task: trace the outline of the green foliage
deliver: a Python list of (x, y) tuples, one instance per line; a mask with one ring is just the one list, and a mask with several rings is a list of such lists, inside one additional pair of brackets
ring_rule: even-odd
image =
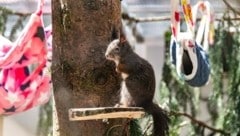
[(138, 120), (136, 119), (134, 119), (130, 121), (130, 136), (141, 136), (142, 134), (142, 130), (140, 125), (139, 124)]
[(11, 11), (3, 7), (0, 7), (0, 33), (3, 34), (4, 33), (6, 28), (6, 24), (8, 17), (11, 13)]
[(38, 130), (37, 135), (40, 136), (45, 136), (52, 135), (53, 129), (52, 131), (53, 127), (53, 115), (52, 117), (53, 113), (52, 104), (51, 98), (50, 101), (44, 105), (40, 107), (39, 118), (40, 118), (38, 124)]
[[(24, 23), (24, 22), (28, 16), (28, 14), (23, 14), (19, 13), (17, 14), (11, 10), (8, 9), (4, 7), (0, 7), (0, 33), (5, 36), (6, 36), (5, 34), (6, 31), (10, 31), (10, 35), (7, 36), (10, 40), (14, 40), (16, 39), (16, 35), (19, 30), (22, 29), (23, 29)], [(7, 28), (6, 29), (6, 24), (9, 18), (18, 18), (17, 20), (10, 30), (6, 30)], [(12, 23), (14, 23), (13, 21)]]
[[(235, 32), (231, 32), (229, 28), (239, 28), (240, 25), (233, 21), (229, 20), (226, 22), (220, 22), (217, 29), (216, 28), (215, 44), (210, 50), (212, 66), (213, 89), (212, 91), (213, 93), (211, 97), (211, 102), (215, 104), (217, 108), (211, 112), (212, 118), (216, 126), (221, 127), (228, 131), (233, 135), (240, 135), (240, 68), (239, 70), (240, 64), (240, 33), (237, 29)], [(228, 18), (229, 13), (224, 16)], [(227, 84), (227, 87), (224, 87), (224, 84)]]
[[(160, 83), (160, 95), (162, 100), (168, 100), (168, 104), (167, 102), (168, 108), (172, 111), (179, 111), (190, 112), (193, 117), (195, 117), (197, 112), (197, 108), (199, 93), (193, 88), (189, 86), (182, 80), (178, 77), (176, 71), (174, 71), (174, 70), (169, 58), (170, 58), (169, 52), (170, 40), (171, 33), (172, 32), (168, 31), (165, 34), (165, 50), (166, 48), (165, 56), (165, 60), (163, 68), (162, 80)], [(177, 136), (179, 135), (182, 128), (184, 126), (188, 123), (180, 117), (178, 116), (171, 116), (170, 131), (170, 135), (173, 136)], [(195, 133), (192, 132), (194, 136)]]
[(23, 24), (27, 17), (28, 16), (22, 16), (18, 17), (17, 21), (16, 21), (11, 30), (9, 37), (10, 40), (14, 40), (16, 37), (17, 32), (18, 30), (23, 28), (24, 24)]
[[(240, 135), (240, 68), (239, 70), (240, 64), (240, 33), (238, 30), (234, 33), (227, 31), (222, 30), (221, 33), (225, 33), (226, 35), (230, 35), (232, 43), (228, 43), (224, 45), (230, 48), (231, 48), (228, 55), (229, 56), (228, 58), (229, 68), (226, 72), (228, 76), (228, 88), (226, 89), (226, 93), (228, 97), (226, 108), (224, 110), (226, 114), (225, 113), (223, 124), (224, 122), (223, 127), (230, 131), (233, 135)], [(235, 28), (239, 28), (240, 24), (234, 25), (234, 23), (229, 21), (226, 27), (228, 28), (233, 27)], [(226, 39), (220, 42), (224, 43), (222, 44), (226, 43)], [(223, 27), (225, 27), (224, 24)]]
[[(210, 95), (205, 101), (207, 102), (207, 110), (211, 117), (209, 120), (213, 128), (221, 129), (229, 133), (234, 136), (240, 135), (240, 67), (240, 31), (231, 32), (229, 28), (240, 28), (240, 25), (233, 21), (229, 20), (224, 22), (219, 22), (218, 26), (216, 29), (215, 40), (215, 44), (211, 46), (209, 52), (211, 68), (211, 82), (212, 86)], [(162, 78), (160, 90), (161, 94), (161, 99), (168, 100), (167, 104), (170, 111), (175, 111), (190, 112), (191, 117), (195, 118), (198, 113), (201, 112), (198, 106), (198, 104), (204, 100), (200, 100), (200, 91), (189, 86), (179, 79), (176, 74), (169, 59), (169, 44), (171, 32), (169, 31), (165, 33), (166, 44), (166, 48), (165, 59)], [(203, 136), (208, 134), (205, 132), (206, 128), (201, 125), (192, 123), (186, 126), (186, 120), (180, 116), (171, 116), (170, 133), (171, 136), (180, 135), (180, 131), (183, 127), (187, 130), (191, 130), (187, 133), (190, 135), (198, 135)], [(210, 135), (214, 135), (217, 133), (213, 131), (208, 133)]]

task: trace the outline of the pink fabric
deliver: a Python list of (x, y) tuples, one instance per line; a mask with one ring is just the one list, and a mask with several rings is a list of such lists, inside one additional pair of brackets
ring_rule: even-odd
[[(13, 43), (9, 41), (4, 37), (0, 37), (0, 66), (1, 70), (0, 75), (0, 114), (12, 114), (24, 111), (36, 106), (46, 103), (49, 100), (50, 94), (51, 79), (50, 74), (47, 74), (48, 69), (47, 62), (51, 58), (48, 58), (48, 51), (51, 51), (51, 46), (47, 46), (46, 35), (44, 31), (42, 20), (42, 10), (43, 0), (41, 0), (39, 4), (39, 8), (35, 13), (31, 15), (30, 19), (25, 28), (17, 40)], [(49, 34), (48, 37), (52, 37)]]

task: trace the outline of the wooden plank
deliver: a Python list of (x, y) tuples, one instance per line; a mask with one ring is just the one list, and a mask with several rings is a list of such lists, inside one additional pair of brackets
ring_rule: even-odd
[(139, 107), (129, 107), (125, 108), (107, 107), (100, 107), (98, 108), (75, 108), (69, 109), (69, 117), (70, 121), (87, 120), (108, 119), (111, 118), (139, 118), (143, 117), (145, 113), (143, 108)]

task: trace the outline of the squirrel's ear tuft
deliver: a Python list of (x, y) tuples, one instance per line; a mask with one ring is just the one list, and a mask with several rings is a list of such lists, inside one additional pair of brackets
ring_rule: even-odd
[(122, 29), (120, 31), (120, 43), (122, 43), (126, 42), (126, 38)]
[(126, 40), (125, 36), (121, 37), (123, 36), (120, 36), (120, 43), (122, 43), (126, 42)]
[(115, 25), (112, 29), (111, 41), (112, 41), (119, 38), (119, 31), (116, 29)]

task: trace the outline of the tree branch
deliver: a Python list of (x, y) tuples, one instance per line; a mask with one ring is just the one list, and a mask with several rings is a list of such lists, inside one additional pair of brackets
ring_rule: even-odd
[(150, 17), (141, 18), (133, 16), (130, 15), (126, 13), (122, 13), (122, 19), (123, 19), (135, 22), (147, 22), (162, 21), (167, 21), (171, 19), (169, 16)]
[(167, 112), (171, 115), (176, 116), (182, 116), (186, 117), (192, 121), (192, 122), (201, 126), (210, 130), (214, 132), (220, 133), (224, 135), (228, 135), (229, 136), (230, 134), (230, 133), (225, 131), (221, 129), (214, 128), (208, 125), (202, 121), (196, 119), (190, 115), (186, 113), (184, 113), (173, 111), (169, 111), (171, 112)]
[[(13, 11), (10, 9), (3, 7), (0, 6), (0, 11), (4, 11), (4, 12), (9, 14), (23, 17), (29, 16), (33, 13), (25, 13), (21, 12)], [(47, 15), (52, 14), (50, 13), (44, 13), (42, 14)]]
[(143, 136), (146, 136), (147, 132), (151, 127), (153, 124), (152, 120), (151, 123), (148, 119), (148, 123), (146, 127), (143, 131)]
[(227, 7), (235, 13), (239, 15), (240, 15), (240, 11), (238, 11), (231, 6), (226, 0), (223, 0), (223, 1)]
[[(148, 17), (142, 18), (144, 17), (138, 17), (130, 15), (126, 13), (123, 13), (122, 15), (122, 19), (127, 20), (138, 23), (139, 22), (147, 22), (162, 21), (167, 21), (171, 20), (171, 17), (170, 16), (166, 16), (152, 17)], [(215, 21), (229, 20), (229, 18), (225, 18), (226, 17), (222, 18), (215, 18)], [(240, 20), (240, 17), (236, 17), (238, 18), (230, 18), (230, 20)], [(200, 20), (200, 18), (197, 18), (197, 20)]]
[(4, 7), (1, 7), (0, 5), (0, 11), (2, 11), (8, 14), (10, 14), (20, 16), (27, 16), (32, 14), (30, 13), (26, 13), (16, 12)]

